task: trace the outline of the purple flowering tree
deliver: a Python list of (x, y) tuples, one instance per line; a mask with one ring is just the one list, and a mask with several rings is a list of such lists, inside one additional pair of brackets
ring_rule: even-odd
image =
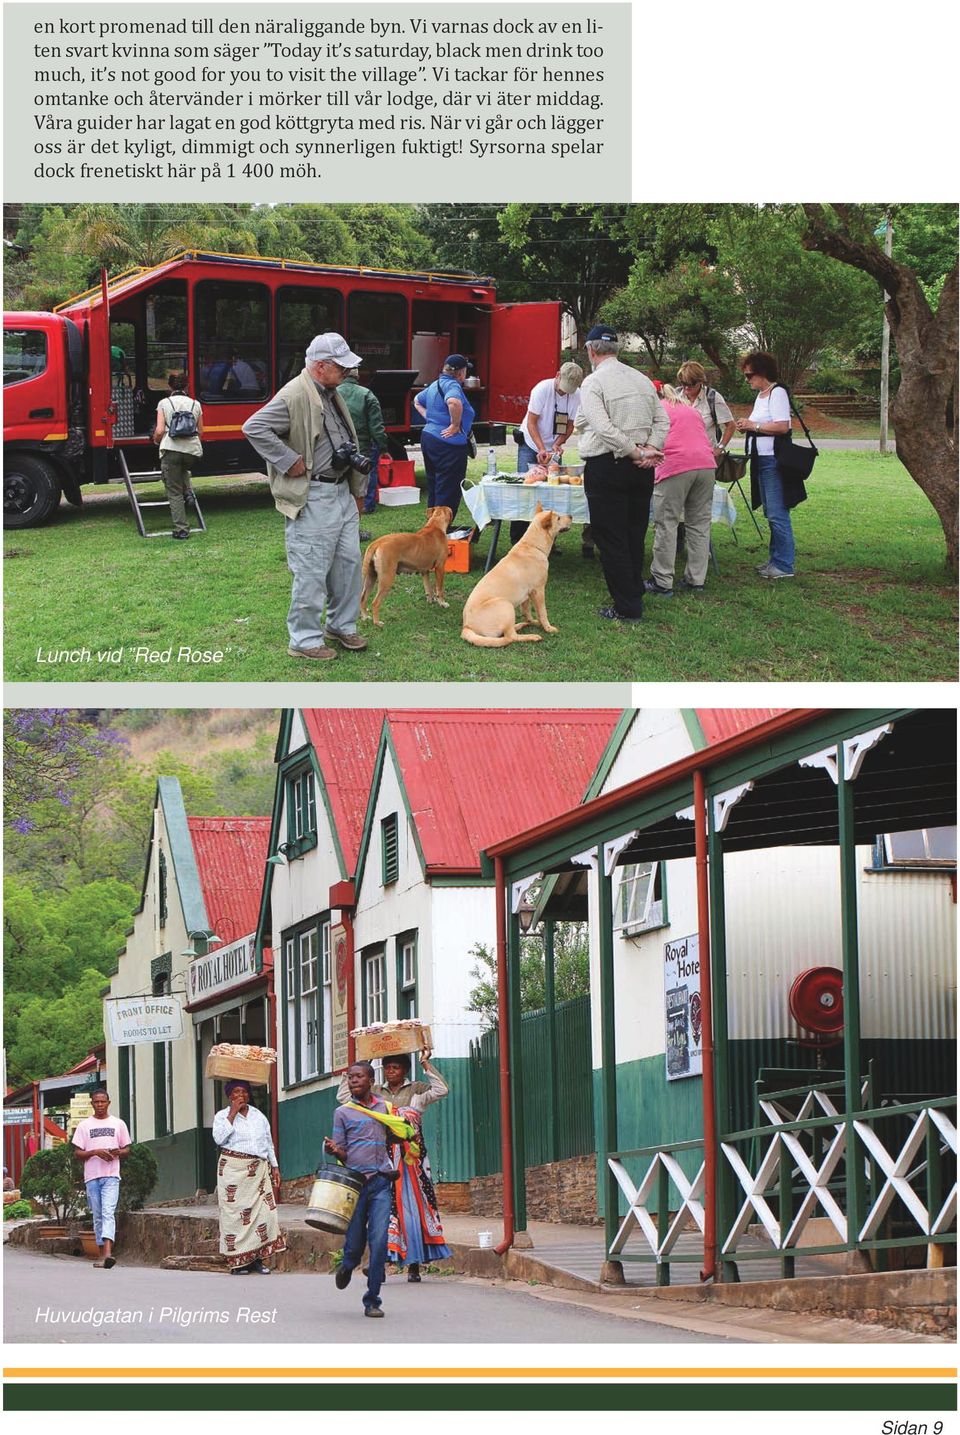
[(54, 824), (51, 809), (71, 807), (78, 787), (89, 773), (127, 743), (120, 734), (108, 728), (99, 726), (92, 715), (64, 709), (8, 709), (4, 716), (3, 752), (4, 822), (8, 830), (24, 835)]

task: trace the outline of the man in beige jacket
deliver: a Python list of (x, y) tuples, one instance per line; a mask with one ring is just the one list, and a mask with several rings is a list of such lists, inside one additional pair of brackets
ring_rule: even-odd
[(287, 562), (293, 576), (292, 595), (287, 620), (290, 656), (322, 661), (336, 658), (333, 642), (353, 652), (368, 646), (357, 630), (362, 585), (358, 501), (365, 492), (368, 476), (354, 469), (348, 451), (357, 444), (354, 424), (337, 390), (347, 370), (362, 363), (338, 333), (316, 335), (307, 349), (305, 368), (242, 426), (244, 435), (265, 461), (276, 508), (284, 515)]

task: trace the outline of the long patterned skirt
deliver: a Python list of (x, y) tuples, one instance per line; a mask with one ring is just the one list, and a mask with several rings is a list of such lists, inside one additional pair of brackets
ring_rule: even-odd
[(394, 1265), (419, 1264), (450, 1257), (451, 1252), (445, 1241), (427, 1157), (425, 1153), (419, 1161), (400, 1160), (401, 1175), (395, 1186), (394, 1208), (390, 1221), (388, 1237), (388, 1261)]
[(264, 1159), (221, 1152), (218, 1163), (218, 1187), (220, 1250), (230, 1268), (247, 1265), (258, 1259), (265, 1260), (269, 1255), (286, 1250), (286, 1244), (279, 1225), (276, 1200), (271, 1182), (268, 1162)]

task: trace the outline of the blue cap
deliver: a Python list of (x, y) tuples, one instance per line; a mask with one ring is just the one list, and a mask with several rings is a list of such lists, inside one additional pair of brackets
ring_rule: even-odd
[(601, 341), (618, 341), (618, 334), (606, 325), (596, 325), (590, 330), (586, 336), (586, 342), (591, 343)]
[(469, 359), (461, 354), (450, 354), (444, 361), (443, 367), (452, 369), (471, 368)]

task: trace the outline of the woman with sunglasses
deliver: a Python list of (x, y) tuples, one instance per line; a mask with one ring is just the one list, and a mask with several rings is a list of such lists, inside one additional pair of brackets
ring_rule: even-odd
[(687, 361), (680, 366), (677, 376), (680, 393), (679, 402), (697, 410), (702, 420), (708, 437), (712, 444), (715, 458), (719, 459), (727, 449), (735, 430), (733, 414), (722, 395), (716, 390), (707, 386), (705, 370), (699, 362)]
[(749, 417), (736, 420), (736, 428), (747, 435), (750, 455), (751, 501), (754, 508), (761, 505), (770, 528), (769, 559), (756, 570), (762, 578), (771, 580), (788, 579), (794, 576), (795, 549), (790, 510), (806, 498), (803, 480), (792, 478), (780, 469), (775, 455), (774, 440), (776, 435), (787, 433), (791, 430), (789, 394), (779, 381), (776, 362), (772, 354), (756, 351), (747, 355), (740, 366), (756, 400)]

